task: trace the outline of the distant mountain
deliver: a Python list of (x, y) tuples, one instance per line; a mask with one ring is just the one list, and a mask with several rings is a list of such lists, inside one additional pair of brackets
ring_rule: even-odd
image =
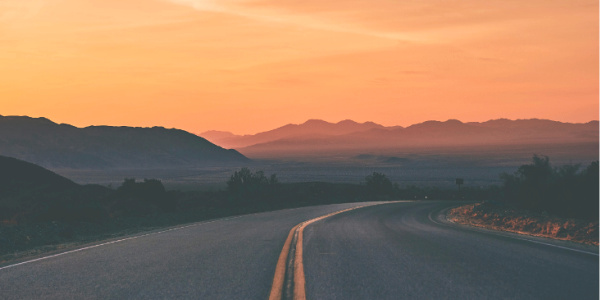
[(224, 147), (236, 149), (283, 139), (302, 139), (320, 137), (344, 135), (351, 133), (386, 128), (383, 126), (372, 122), (358, 123), (351, 120), (346, 120), (335, 123), (330, 123), (325, 121), (311, 119), (302, 124), (289, 124), (276, 129), (252, 135), (235, 135), (229, 132), (217, 131), (205, 131), (199, 135), (216, 144)]
[(222, 131), (211, 130), (209, 131), (203, 132), (203, 133), (199, 135), (205, 138), (210, 141), (211, 140), (223, 140), (238, 137), (240, 137), (230, 132)]
[(560, 145), (587, 144), (585, 151), (592, 155), (597, 155), (599, 132), (598, 120), (582, 124), (563, 123), (555, 121), (534, 119), (524, 120), (499, 119), (485, 122), (474, 122), (464, 123), (458, 120), (438, 121), (427, 121), (404, 128), (399, 126), (386, 127), (373, 123), (360, 124), (352, 121), (345, 121), (335, 124), (322, 121), (312, 120), (300, 125), (287, 125), (274, 130), (250, 136), (234, 136), (222, 134), (222, 139), (214, 138), (215, 143), (225, 143), (229, 146), (239, 145), (238, 150), (245, 155), (255, 158), (266, 158), (312, 156), (323, 154), (350, 153), (357, 155), (362, 153), (402, 151), (408, 149), (413, 149), (486, 146), (517, 146), (536, 145), (525, 150), (544, 154), (544, 145)]
[(79, 128), (66, 124), (57, 124), (45, 118), (34, 118), (18, 116), (0, 116), (0, 155), (18, 158), (52, 169), (125, 169), (181, 168), (247, 162), (247, 158), (235, 150), (228, 150), (215, 145), (200, 137), (182, 130), (159, 127), (147, 128), (96, 126)]

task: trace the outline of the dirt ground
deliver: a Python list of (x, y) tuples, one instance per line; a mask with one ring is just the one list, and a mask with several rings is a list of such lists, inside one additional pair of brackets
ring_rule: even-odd
[(465, 205), (452, 209), (447, 212), (447, 219), (456, 223), (492, 229), (545, 237), (594, 245), (599, 245), (599, 223), (578, 219), (569, 219), (550, 216), (544, 213), (535, 213), (490, 205), (483, 203)]

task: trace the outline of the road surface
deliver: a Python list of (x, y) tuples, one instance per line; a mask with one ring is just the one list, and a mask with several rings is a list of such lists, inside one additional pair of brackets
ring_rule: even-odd
[(304, 264), (307, 299), (598, 299), (598, 256), (562, 248), (564, 243), (549, 242), (559, 247), (547, 245), (545, 239), (533, 239), (537, 242), (523, 241), (516, 235), (505, 236), (470, 230), (460, 226), (447, 226), (435, 220), (435, 214), (449, 204), (430, 202), (414, 202), (381, 205), (363, 208), (330, 217), (307, 228), (304, 233)]
[[(467, 298), (558, 299), (598, 299), (598, 256), (488, 233), (484, 233), (441, 224), (429, 215), (453, 204), (441, 202), (407, 202), (365, 207), (333, 216), (308, 225), (304, 232), (304, 264), (307, 299), (463, 299)], [(199, 223), (182, 228), (140, 236), (16, 265), (0, 266), (0, 299), (268, 299), (276, 264), (290, 229), (302, 221), (363, 204), (342, 204), (283, 210)]]

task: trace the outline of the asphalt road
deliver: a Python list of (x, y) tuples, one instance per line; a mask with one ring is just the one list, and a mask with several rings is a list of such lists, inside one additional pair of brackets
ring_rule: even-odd
[[(361, 208), (327, 218), (307, 226), (304, 232), (304, 264), (308, 299), (487, 299), (491, 298), (532, 299), (598, 299), (598, 256), (492, 234), (453, 227), (430, 220), (428, 216), (451, 204), (445, 203), (414, 202), (387, 204)], [(0, 299), (268, 299), (276, 263), (285, 240), (291, 228), (300, 222), (339, 210), (361, 205), (360, 203), (302, 208), (250, 215), (195, 224), (184, 228), (150, 234), (18, 265), (0, 266)]]
[(325, 219), (306, 228), (304, 232), (304, 263), (307, 299), (598, 299), (599, 285), (598, 256), (565, 249), (568, 243), (550, 241), (534, 237), (533, 242), (521, 240), (521, 236), (492, 234), (486, 231), (475, 231), (459, 226), (448, 226), (436, 220), (435, 213), (447, 207), (447, 203), (414, 202), (378, 205), (354, 210)]
[(276, 264), (286, 238), (291, 228), (302, 221), (361, 204), (342, 204), (284, 210), (196, 224), (186, 228), (144, 236), (7, 268), (0, 267), (0, 299), (268, 299)]

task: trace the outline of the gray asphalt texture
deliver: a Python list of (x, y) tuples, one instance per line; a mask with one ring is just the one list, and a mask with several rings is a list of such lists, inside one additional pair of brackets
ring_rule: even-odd
[[(436, 214), (449, 206), (445, 202), (414, 202), (387, 204), (363, 208), (330, 217), (307, 227), (304, 233), (304, 259), (307, 299), (598, 299), (599, 287), (598, 256), (523, 240), (518, 235), (507, 235), (472, 230), (458, 225), (446, 225), (435, 218)], [(534, 241), (570, 247), (569, 243), (551, 241), (534, 237)]]
[[(307, 226), (304, 237), (304, 258), (308, 299), (598, 299), (598, 257), (592, 255), (437, 223), (427, 216), (453, 204), (437, 202), (390, 203), (362, 208), (331, 217)], [(290, 229), (300, 222), (332, 212), (363, 204), (356, 203), (302, 208), (250, 215), (195, 224), (190, 227), (157, 233), (24, 264), (0, 269), (0, 299), (267, 299), (279, 255)]]
[(359, 203), (301, 208), (243, 216), (235, 218), (202, 223), (186, 228), (150, 235), (12, 267), (0, 269), (0, 299), (268, 299), (277, 261), (290, 229), (300, 222), (339, 210), (361, 205)]

